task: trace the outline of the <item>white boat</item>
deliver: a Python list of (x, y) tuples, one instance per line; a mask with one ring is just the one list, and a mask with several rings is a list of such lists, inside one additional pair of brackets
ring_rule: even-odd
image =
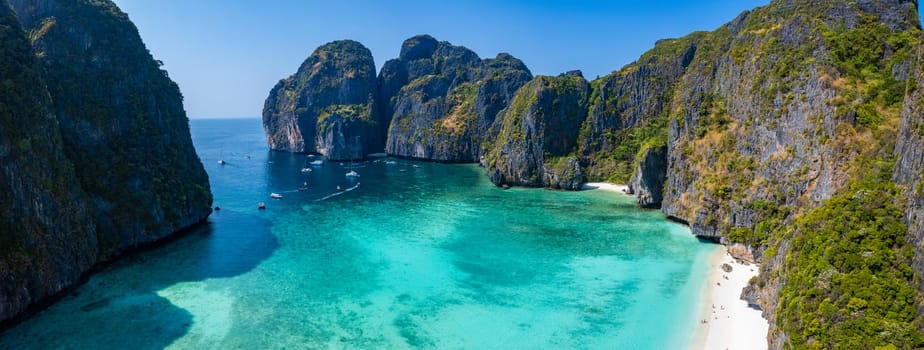
[(314, 166), (321, 166), (325, 163), (321, 160), (315, 160), (308, 163), (311, 165)]
[(224, 165), (227, 163), (223, 160), (219, 160), (218, 162), (220, 165)]
[(276, 199), (280, 199), (284, 197), (280, 194), (276, 193), (272, 193), (271, 192), (270, 197)]
[(359, 177), (360, 175), (356, 172), (353, 170), (349, 171), (351, 172), (346, 173), (346, 176), (349, 177)]
[(312, 169), (308, 167), (303, 167), (301, 170), (302, 173), (311, 172), (312, 172)]
[(386, 161), (385, 164), (389, 165), (393, 165), (398, 163), (395, 161)]

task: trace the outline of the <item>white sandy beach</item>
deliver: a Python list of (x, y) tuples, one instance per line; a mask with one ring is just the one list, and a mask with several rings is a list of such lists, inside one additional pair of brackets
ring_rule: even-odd
[(598, 189), (606, 191), (616, 192), (624, 194), (628, 194), (628, 185), (623, 185), (615, 184), (600, 182), (595, 182), (591, 183), (586, 183), (582, 185), (582, 190), (593, 190)]
[[(757, 265), (739, 263), (729, 255), (724, 247), (710, 259), (710, 270), (707, 291), (707, 300), (700, 319), (708, 321), (702, 326), (701, 335), (692, 345), (691, 349), (721, 350), (728, 349), (732, 350), (741, 349), (767, 349), (766, 337), (769, 326), (767, 320), (763, 319), (760, 311), (749, 307), (746, 302), (740, 299), (741, 291), (747, 284), (750, 278), (757, 275), (759, 270)], [(732, 271), (727, 273), (720, 268), (724, 262), (732, 266)]]

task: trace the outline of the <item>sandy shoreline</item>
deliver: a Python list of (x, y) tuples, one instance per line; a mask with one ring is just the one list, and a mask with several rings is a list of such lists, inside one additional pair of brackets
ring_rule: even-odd
[[(689, 344), (690, 349), (701, 350), (767, 349), (766, 338), (769, 326), (768, 321), (763, 318), (761, 311), (750, 307), (740, 297), (743, 289), (752, 277), (759, 273), (759, 265), (741, 262), (734, 259), (727, 251), (727, 247), (723, 246), (709, 257), (709, 268), (707, 284), (704, 288), (702, 297), (703, 302), (697, 322), (707, 321), (699, 324)], [(628, 195), (628, 186), (601, 182), (585, 183), (581, 190), (601, 190)], [(732, 267), (731, 272), (725, 272), (722, 268), (723, 263)]]
[(626, 185), (614, 184), (602, 182), (593, 182), (591, 183), (586, 183), (582, 185), (582, 190), (595, 190), (597, 189), (606, 191), (615, 192), (628, 195), (628, 186)]
[[(704, 304), (699, 319), (707, 321), (701, 327), (691, 345), (691, 349), (767, 349), (766, 337), (768, 330), (768, 323), (761, 315), (761, 311), (749, 307), (746, 302), (740, 299), (742, 289), (747, 285), (750, 278), (757, 275), (759, 270), (757, 265), (740, 263), (731, 257), (724, 247), (710, 257), (709, 275)], [(722, 268), (723, 263), (732, 266), (732, 272), (725, 272)]]

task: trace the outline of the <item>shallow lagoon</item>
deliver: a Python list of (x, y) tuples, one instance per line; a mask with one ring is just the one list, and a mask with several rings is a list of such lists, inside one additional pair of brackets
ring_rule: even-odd
[[(396, 160), (345, 164), (333, 163), (302, 173), (308, 157), (266, 151), (259, 119), (249, 120), (195, 120), (190, 123), (197, 149), (209, 173), (218, 210), (208, 226), (164, 246), (122, 260), (98, 274), (76, 292), (30, 320), (0, 336), (0, 348), (93, 348), (97, 349), (206, 348), (539, 348), (660, 349), (685, 347), (696, 331), (709, 255), (719, 247), (697, 241), (685, 227), (667, 222), (659, 212), (636, 209), (632, 197), (601, 191), (573, 193), (532, 189), (501, 190), (491, 185), (478, 166), (433, 164)], [(351, 166), (362, 175), (354, 181), (344, 176)], [(267, 211), (257, 211), (257, 202), (267, 202)], [(269, 199), (270, 192), (283, 194), (283, 200)], [(307, 182), (308, 191), (295, 190)]]

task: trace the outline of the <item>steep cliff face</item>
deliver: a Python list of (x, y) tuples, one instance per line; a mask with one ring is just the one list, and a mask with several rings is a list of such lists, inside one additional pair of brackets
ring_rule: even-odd
[[(875, 213), (887, 225), (894, 223), (894, 191), (881, 175), (889, 172), (896, 131), (918, 23), (913, 1), (814, 2), (800, 1), (778, 1), (744, 14), (714, 32), (697, 35), (695, 52), (673, 93), (669, 120), (668, 165), (662, 211), (689, 223), (695, 235), (730, 243), (745, 243), (764, 261), (761, 277), (749, 293), (771, 322), (770, 347), (887, 344), (890, 337), (868, 337), (844, 329), (860, 324), (865, 332), (882, 332), (897, 324), (909, 325), (917, 317), (914, 313), (886, 316), (885, 306), (865, 297), (863, 289), (813, 285), (805, 277), (809, 270), (841, 283), (863, 279), (853, 273), (867, 268), (898, 301), (907, 298), (904, 245), (891, 226), (873, 239), (852, 241), (849, 232), (863, 232), (869, 223), (863, 213)], [(864, 249), (883, 258), (874, 269), (862, 264), (845, 263), (854, 251)], [(850, 224), (840, 227), (841, 237), (826, 234), (837, 230), (818, 218), (825, 216), (851, 218)], [(821, 311), (814, 315), (806, 309), (831, 307), (847, 311), (850, 298), (864, 309), (864, 314)], [(917, 346), (920, 334), (891, 334), (899, 346)], [(820, 319), (825, 327), (817, 328), (801, 320), (808, 318)], [(834, 252), (811, 248), (821, 242), (820, 247), (841, 247)]]
[(655, 209), (660, 207), (662, 201), (663, 187), (667, 174), (667, 154), (668, 150), (666, 145), (649, 146), (640, 152), (637, 167), (628, 185), (630, 193), (636, 195), (638, 203), (641, 207)]
[[(905, 201), (903, 221), (908, 227), (909, 241), (915, 250), (913, 265), (914, 270), (917, 274), (916, 285), (920, 290), (924, 290), (924, 246), (924, 68), (922, 60), (922, 47), (918, 46), (915, 53), (915, 63), (909, 77), (909, 81), (906, 98), (901, 113), (901, 123), (898, 134), (895, 151), (897, 159), (894, 174), (894, 180), (902, 190), (902, 196)], [(924, 311), (924, 301), (919, 301), (919, 312)], [(918, 327), (924, 331), (924, 324)]]
[[(131, 248), (150, 243), (203, 221), (211, 212), (211, 197), (207, 176), (193, 148), (179, 90), (149, 54), (132, 23), (111, 1), (15, 0), (10, 2), (20, 22), (10, 19), (8, 2), (3, 1), (5, 39), (2, 59), (11, 63), (2, 67), (13, 78), (5, 85), (2, 124), (4, 146), (0, 147), (4, 172), (0, 186), (7, 186), (2, 199), (14, 210), (3, 213), (3, 253), (0, 257), (0, 277), (4, 282), (0, 288), (0, 322), (21, 313), (24, 308), (72, 285), (94, 264), (110, 259)], [(28, 60), (21, 52), (34, 52)], [(22, 162), (27, 154), (32, 160)]]
[(366, 154), (382, 151), (384, 137), (381, 131), (388, 125), (377, 117), (376, 108), (377, 83), (373, 58), (370, 51), (360, 43), (348, 40), (330, 42), (318, 48), (306, 59), (295, 74), (281, 81), (272, 89), (264, 107), (263, 118), (268, 143), (271, 149), (280, 151), (321, 154), (333, 160), (362, 159)]
[(146, 49), (135, 27), (112, 2), (100, 1), (16, 0), (12, 2), (23, 26), (28, 31), (37, 55), (45, 68), (47, 84), (61, 128), (67, 156), (76, 166), (77, 177), (94, 206), (102, 258), (111, 256), (126, 248), (153, 241), (203, 220), (210, 214), (211, 196), (207, 176), (193, 148), (179, 90)]
[(556, 77), (538, 76), (518, 91), (511, 106), (504, 113), (501, 128), (494, 144), (482, 161), (492, 181), (498, 185), (533, 186), (577, 190), (586, 181), (576, 155), (578, 136), (587, 111), (587, 100), (590, 90), (589, 85), (579, 72)]
[(465, 48), (438, 41), (430, 36), (422, 35), (405, 40), (398, 58), (386, 62), (379, 76), (379, 84), (381, 107), (380, 112), (384, 119), (390, 120), (387, 138), (386, 150), (389, 155), (446, 162), (477, 162), (497, 132), (492, 127), (497, 119), (499, 112), (510, 104), (516, 91), (532, 77), (529, 71), (523, 63), (509, 54), (499, 54), (496, 58), (482, 60), (473, 52)]
[[(877, 24), (874, 14), (845, 4), (834, 3), (812, 4), (778, 1), (742, 16), (711, 34), (702, 42), (677, 94), (670, 130), (671, 151), (664, 210), (667, 214), (688, 220), (697, 235), (726, 238), (733, 228), (751, 229), (758, 225), (766, 210), (788, 212), (795, 208), (812, 207), (829, 198), (851, 179), (853, 163), (861, 153), (879, 146), (873, 133), (885, 124), (856, 118), (859, 107), (892, 111), (896, 108), (894, 97), (871, 102), (869, 97), (856, 95), (856, 87), (864, 77), (852, 77), (836, 65), (850, 53), (840, 51), (851, 32), (850, 22), (860, 17)], [(903, 49), (899, 47), (878, 49), (889, 56), (872, 64), (891, 72), (893, 51)], [(767, 232), (750, 232), (747, 237), (735, 237), (758, 245)], [(897, 78), (889, 74), (880, 74), (890, 90), (902, 86)], [(882, 23), (883, 35), (888, 35), (888, 25)]]
[[(636, 62), (591, 83), (593, 89), (587, 118), (582, 128), (579, 153), (586, 163), (589, 179), (596, 181), (608, 181), (616, 183), (626, 183), (633, 174), (643, 149), (661, 148), (666, 146), (672, 98), (677, 85), (696, 53), (697, 44), (707, 33), (695, 33), (680, 39), (668, 39), (659, 41), (652, 50), (646, 53)], [(646, 206), (660, 206), (660, 189), (638, 188), (637, 192), (657, 192), (657, 200)], [(639, 182), (637, 186), (647, 186), (650, 184)]]
[(0, 213), (0, 323), (22, 312), (30, 305), (76, 282), (80, 274), (94, 264), (98, 254), (94, 223), (84, 205), (82, 192), (74, 174), (74, 167), (64, 155), (63, 144), (47, 91), (41, 77), (41, 67), (32, 53), (32, 48), (8, 4), (0, 1), (0, 81), (4, 82), (0, 87), (0, 207), (4, 208)]

